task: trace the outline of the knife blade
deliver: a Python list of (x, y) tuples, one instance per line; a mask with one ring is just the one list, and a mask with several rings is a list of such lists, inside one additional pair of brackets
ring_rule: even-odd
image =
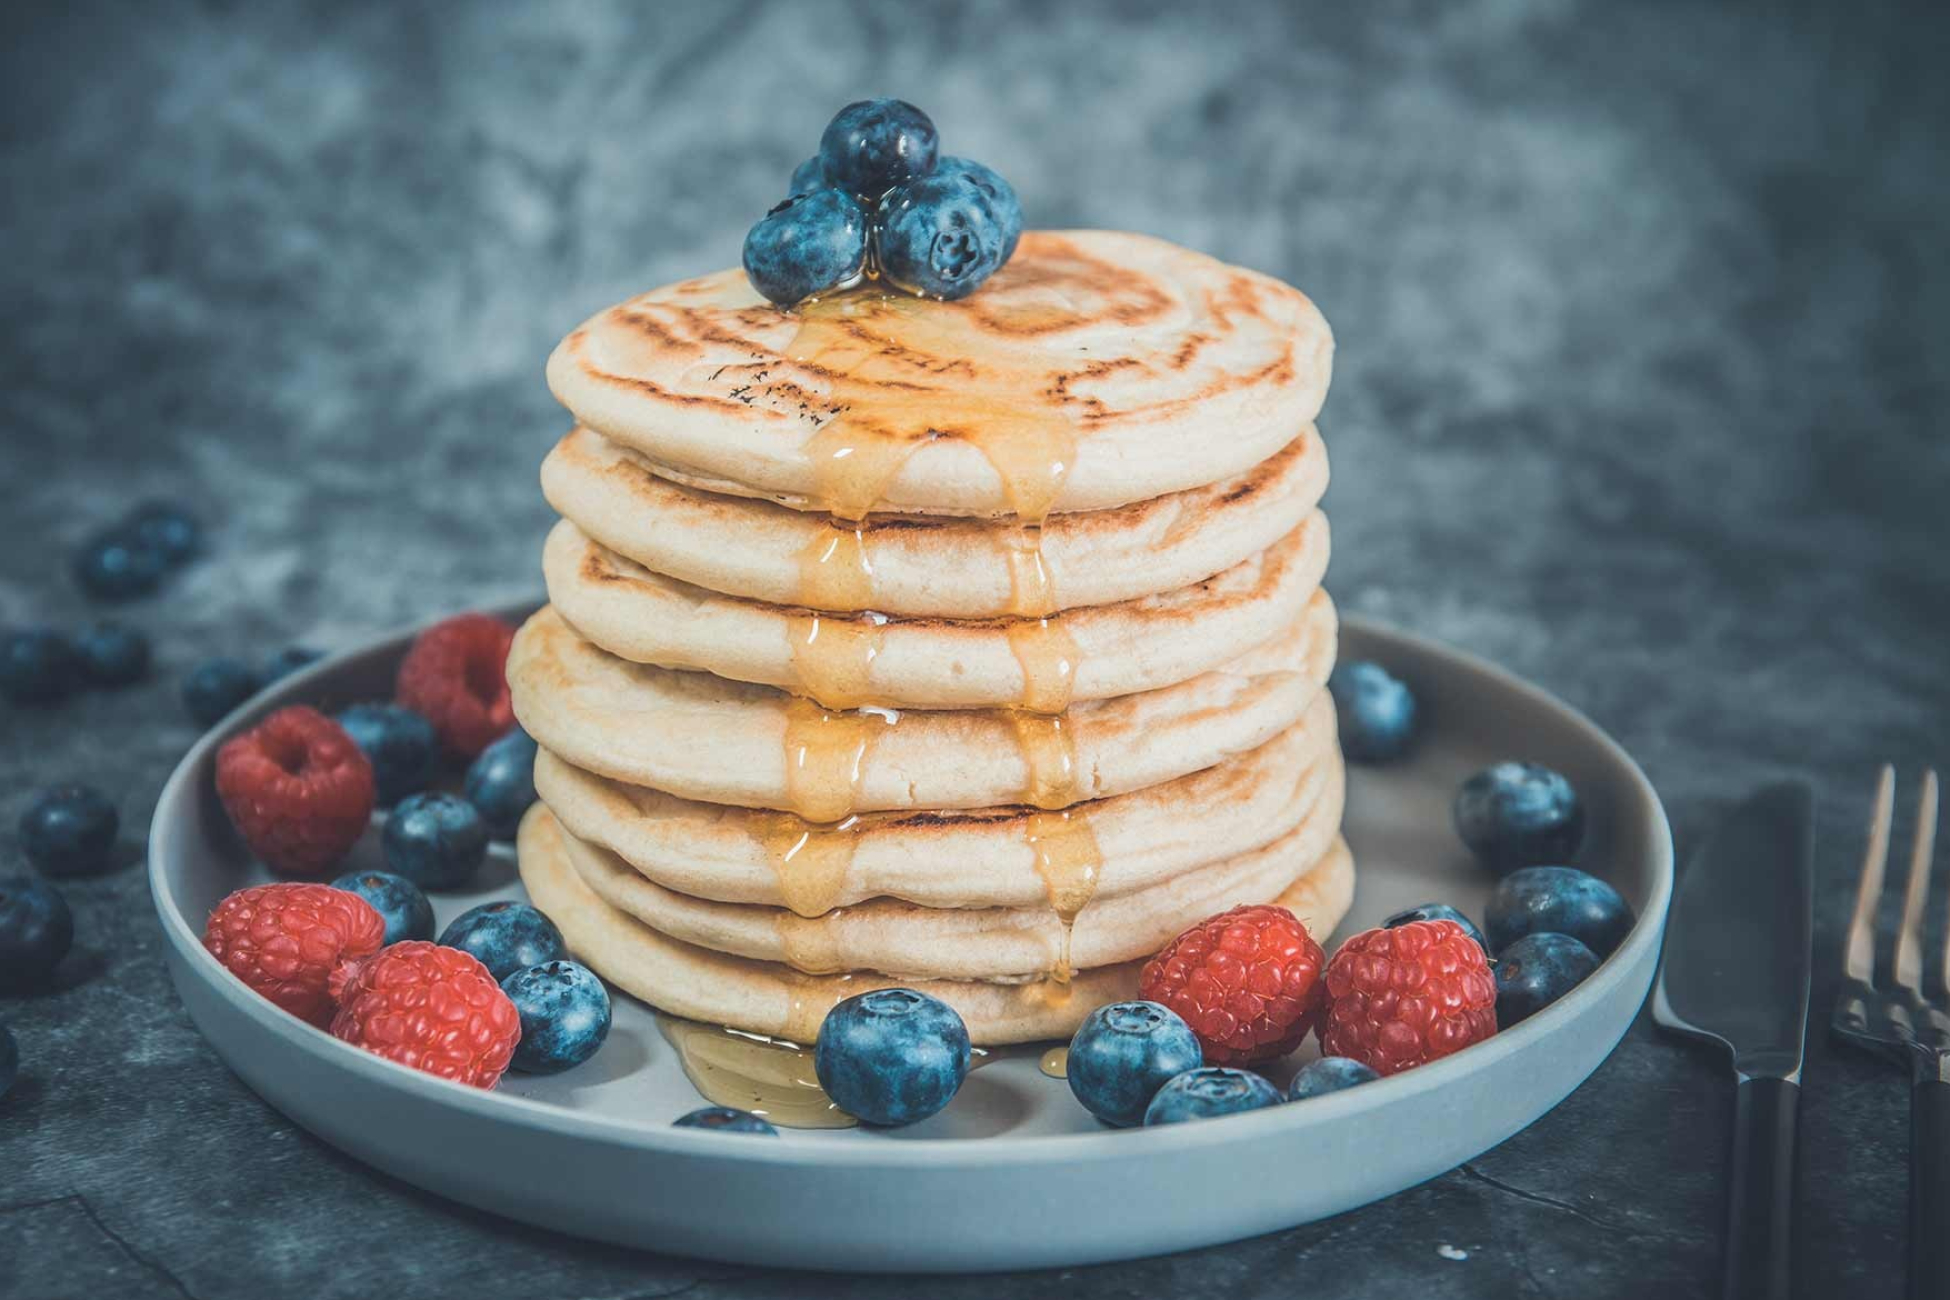
[(1791, 1226), (1799, 1095), (1809, 994), (1812, 922), (1813, 798), (1805, 782), (1770, 785), (1751, 795), (1722, 820), (1695, 856), (1672, 904), (1653, 1005), (1654, 1018), (1668, 1029), (1720, 1043), (1730, 1052), (1736, 1081), (1722, 1296), (1732, 1300), (1786, 1300), (1790, 1290)]
[(1813, 830), (1812, 792), (1804, 782), (1771, 785), (1754, 793), (1721, 821), (1693, 860), (1676, 893), (1667, 923), (1664, 955), (1654, 999), (1654, 1018), (1667, 1028), (1721, 1042), (1732, 1052), (1735, 1070), (1743, 1078), (1765, 1077), (1798, 1082), (1803, 1058), (1811, 962)]

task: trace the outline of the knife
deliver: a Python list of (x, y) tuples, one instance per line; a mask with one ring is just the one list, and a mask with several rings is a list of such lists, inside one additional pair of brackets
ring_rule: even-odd
[(1653, 1008), (1655, 1021), (1669, 1029), (1717, 1042), (1730, 1050), (1736, 1082), (1723, 1284), (1724, 1300), (1786, 1300), (1789, 1294), (1791, 1223), (1798, 1112), (1811, 965), (1813, 829), (1813, 794), (1805, 782), (1770, 785), (1752, 794), (1719, 824), (1693, 859), (1670, 910)]

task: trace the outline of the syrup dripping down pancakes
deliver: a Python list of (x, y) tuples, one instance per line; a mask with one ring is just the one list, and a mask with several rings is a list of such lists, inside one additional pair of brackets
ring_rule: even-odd
[(1144, 236), (1090, 231), (1026, 233), (1014, 258), (972, 297), (948, 304), (859, 289), (781, 313), (732, 271), (671, 285), (597, 314), (562, 341), (547, 373), (576, 424), (543, 466), (544, 493), (562, 516), (543, 558), (552, 603), (522, 629), (508, 663), (517, 714), (541, 745), (539, 794), (518, 843), (524, 882), (594, 969), (664, 1012), (805, 1042), (833, 1002), (871, 987), (911, 983), (957, 1007), (979, 1045), (1064, 1036), (1102, 1002), (1132, 995), (1143, 958), (1191, 922), (1240, 902), (1287, 901), (1324, 937), (1351, 901), (1354, 867), (1339, 836), (1343, 776), (1325, 680), (1335, 658), (1336, 614), (1321, 585), (1328, 558), (1325, 452), (1314, 424), (1330, 378), (1332, 334), (1305, 295), (1271, 279)]

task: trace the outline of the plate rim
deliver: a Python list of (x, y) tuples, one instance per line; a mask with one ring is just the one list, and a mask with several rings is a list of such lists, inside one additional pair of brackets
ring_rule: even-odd
[[(215, 751), (247, 722), (299, 699), (308, 687), (352, 660), (387, 651), (440, 619), (429, 619), (368, 638), (324, 657), (248, 700), (208, 730), (180, 759), (158, 796), (146, 843), (148, 885), (165, 937), (177, 953), (177, 970), (195, 973), (217, 996), (263, 1029), (377, 1086), (402, 1088), (428, 1103), (446, 1104), (487, 1123), (511, 1122), (569, 1137), (690, 1158), (707, 1157), (757, 1166), (841, 1165), (865, 1169), (1030, 1166), (1262, 1140), (1284, 1127), (1331, 1122), (1379, 1108), (1402, 1105), (1511, 1056), (1616, 992), (1647, 951), (1660, 943), (1674, 881), (1674, 850), (1669, 816), (1654, 786), (1632, 754), (1577, 707), (1473, 652), (1361, 614), (1343, 616), (1342, 634), (1403, 643), (1419, 654), (1448, 659), (1569, 720), (1584, 739), (1622, 769), (1652, 822), (1651, 892), (1626, 938), (1586, 981), (1542, 1012), (1454, 1055), (1364, 1086), (1312, 1099), (1302, 1115), (1282, 1105), (1190, 1125), (983, 1138), (909, 1137), (871, 1142), (831, 1142), (814, 1133), (783, 1128), (775, 1141), (727, 1143), (720, 1133), (572, 1111), (552, 1102), (468, 1087), (362, 1051), (256, 997), (206, 950), (173, 894), (161, 845)], [(534, 599), (487, 607), (495, 615), (518, 619), (543, 602)]]

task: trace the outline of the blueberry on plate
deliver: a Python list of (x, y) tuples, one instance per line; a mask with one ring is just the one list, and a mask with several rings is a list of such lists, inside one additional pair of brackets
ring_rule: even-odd
[(674, 1127), (702, 1129), (736, 1133), (778, 1136), (778, 1129), (761, 1117), (746, 1111), (720, 1106), (709, 1106), (690, 1112), (673, 1122)]
[(787, 196), (808, 194), (817, 190), (827, 188), (829, 184), (826, 178), (820, 156), (816, 153), (798, 165), (791, 175)]
[(181, 698), (188, 713), (195, 722), (206, 729), (213, 726), (256, 693), (260, 685), (257, 673), (251, 666), (233, 657), (219, 656), (207, 660), (193, 668), (181, 684)]
[(86, 593), (98, 599), (117, 601), (132, 599), (155, 591), (170, 566), (162, 552), (141, 539), (125, 526), (118, 526), (92, 534), (77, 550), (72, 561), (72, 575)]
[(928, 115), (908, 102), (892, 98), (881, 98), (850, 103), (835, 115), (823, 132), (818, 157), (827, 182), (863, 199), (872, 200), (897, 184), (934, 172), (938, 155), (938, 132)]
[(163, 500), (151, 500), (136, 505), (125, 518), (124, 528), (138, 541), (159, 553), (169, 566), (179, 566), (196, 556), (202, 548), (202, 527), (196, 516), (184, 505)]
[(869, 220), (859, 203), (838, 188), (828, 188), (790, 197), (772, 208), (748, 233), (743, 248), (743, 265), (754, 288), (771, 302), (788, 307), (817, 294), (847, 287), (861, 279), (866, 267)]
[(408, 796), (389, 813), (381, 839), (385, 858), (390, 870), (427, 889), (449, 889), (458, 887), (471, 880), (485, 858), (488, 841), (487, 827), (472, 805), (458, 796), (439, 791)]
[(139, 681), (146, 675), (151, 659), (150, 643), (145, 634), (129, 625), (105, 619), (88, 628), (75, 638), (74, 645), (81, 673), (89, 684), (98, 687), (119, 687)]
[(1144, 1114), (1144, 1126), (1175, 1123), (1254, 1110), (1281, 1103), (1282, 1098), (1278, 1089), (1259, 1074), (1230, 1067), (1203, 1067), (1180, 1074), (1166, 1083), (1151, 1100)]
[(1006, 233), (1001, 254), (1001, 263), (1006, 263), (1013, 255), (1023, 229), (1024, 222), (1022, 206), (1015, 190), (1001, 175), (985, 165), (965, 158), (951, 156), (940, 158), (935, 174), (941, 176), (962, 176), (987, 198), (998, 221)]
[(1500, 873), (1528, 866), (1567, 861), (1575, 855), (1583, 839), (1585, 810), (1571, 783), (1559, 773), (1538, 763), (1502, 762), (1476, 773), (1463, 784), (1454, 803), (1454, 822), (1460, 838), (1484, 865)]
[(937, 999), (903, 987), (870, 991), (841, 1001), (826, 1017), (815, 1041), (814, 1064), (819, 1083), (837, 1106), (867, 1124), (883, 1126), (909, 1125), (936, 1114), (955, 1096), (967, 1074), (971, 1056), (970, 1038), (959, 1014)]
[(1141, 1125), (1148, 1102), (1167, 1081), (1203, 1064), (1202, 1048), (1195, 1033), (1178, 1014), (1153, 1001), (1128, 1001), (1100, 1007), (1086, 1018), (1071, 1041), (1067, 1069), (1068, 1084), (1075, 1098), (1098, 1119), (1117, 1128)]
[(1599, 959), (1585, 944), (1567, 934), (1535, 932), (1522, 937), (1501, 951), (1495, 967), (1497, 1020), (1499, 1029), (1506, 1029), (1543, 1009), (1570, 991), (1598, 968)]
[(1572, 936), (1601, 958), (1609, 956), (1630, 931), (1635, 919), (1632, 908), (1611, 885), (1583, 871), (1567, 867), (1547, 866), (1520, 869), (1500, 880), (1485, 909), (1485, 928), (1497, 956), (1526, 935), (1548, 932)]
[(1338, 716), (1340, 741), (1346, 758), (1360, 763), (1388, 763), (1406, 754), (1415, 738), (1418, 712), (1416, 698), (1406, 684), (1373, 661), (1350, 661), (1335, 666), (1328, 683)]
[(81, 662), (73, 643), (64, 635), (50, 629), (34, 628), (0, 634), (0, 693), (13, 703), (27, 705), (52, 704), (65, 698), (80, 686), (82, 672)]
[(612, 1023), (611, 1001), (602, 981), (588, 969), (572, 961), (556, 960), (514, 971), (501, 984), (520, 1015), (521, 1036), (512, 1059), (512, 1068), (529, 1073), (545, 1074), (563, 1071), (588, 1060), (604, 1043)]
[(73, 917), (65, 899), (53, 886), (29, 876), (0, 877), (0, 988), (19, 989), (45, 982), (71, 946), (73, 937)]
[(523, 816), (537, 798), (533, 774), (538, 745), (519, 725), (489, 745), (470, 765), (463, 786), (464, 795), (480, 812), (492, 836), (502, 840), (512, 839)]
[(30, 864), (49, 875), (72, 875), (100, 870), (109, 864), (119, 828), (119, 818), (115, 804), (94, 787), (78, 784), (64, 784), (45, 789), (24, 812), (18, 824), (21, 847)]
[(1309, 1062), (1296, 1073), (1289, 1086), (1288, 1100), (1302, 1100), (1376, 1081), (1381, 1076), (1366, 1064), (1345, 1057), (1327, 1056)]
[(413, 882), (399, 875), (378, 871), (351, 872), (332, 881), (331, 887), (353, 893), (362, 898), (380, 914), (385, 926), (383, 944), (388, 945), (409, 940), (431, 941), (434, 937), (434, 912), (426, 894)]
[(406, 796), (424, 790), (437, 775), (440, 751), (437, 735), (432, 723), (420, 713), (395, 704), (361, 703), (350, 706), (336, 715), (336, 720), (365, 755), (373, 768), (377, 803), (388, 808)]
[(1390, 915), (1382, 922), (1383, 928), (1393, 928), (1413, 922), (1445, 920), (1455, 922), (1474, 940), (1488, 957), (1493, 951), (1483, 933), (1459, 910), (1450, 905), (1441, 903), (1426, 903)]
[(920, 178), (891, 190), (881, 201), (878, 245), (882, 271), (890, 282), (909, 293), (947, 300), (961, 299), (972, 293), (1001, 266), (1012, 234), (980, 184), (966, 172)]
[(530, 904), (505, 900), (476, 906), (453, 920), (440, 935), (439, 944), (466, 951), (482, 962), (498, 982), (524, 969), (561, 961), (568, 956), (567, 946), (559, 930), (547, 916)]
[(18, 1078), (19, 1062), (18, 1047), (14, 1036), (8, 1026), (0, 1025), (0, 1098), (4, 1098)]
[(321, 659), (323, 652), (304, 646), (288, 646), (267, 660), (260, 679), (263, 686), (268, 686)]

